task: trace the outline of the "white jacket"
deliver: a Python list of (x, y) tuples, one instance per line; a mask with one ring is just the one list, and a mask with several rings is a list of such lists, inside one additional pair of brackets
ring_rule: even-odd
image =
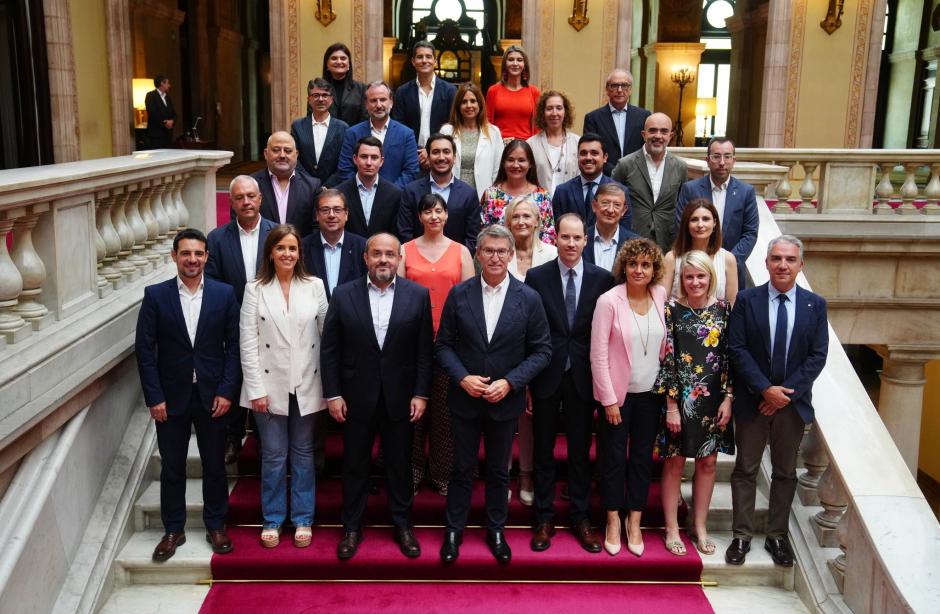
[[(483, 192), (494, 184), (504, 147), (499, 129), (495, 125), (489, 124), (489, 138), (481, 131), (479, 137), (474, 165), (474, 174), (475, 184), (478, 194), (478, 198), (482, 198)], [(461, 142), (459, 137), (454, 137), (456, 146), (454, 172), (455, 177), (460, 178), (461, 158)], [(441, 133), (453, 136), (453, 125), (445, 124), (440, 129)]]

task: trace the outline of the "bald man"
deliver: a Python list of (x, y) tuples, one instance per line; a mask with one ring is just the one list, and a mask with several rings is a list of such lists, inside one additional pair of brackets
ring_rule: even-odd
[(251, 175), (258, 183), (262, 195), (261, 208), (261, 216), (277, 223), (288, 223), (296, 226), (302, 237), (309, 235), (314, 228), (315, 206), (321, 187), (321, 180), (309, 176), (306, 172), (297, 169), (298, 151), (293, 137), (288, 132), (276, 131), (269, 137), (263, 153), (267, 167)]
[(644, 146), (635, 152), (621, 159), (613, 171), (612, 178), (630, 188), (630, 198), (633, 211), (633, 232), (656, 242), (664, 253), (670, 249), (675, 236), (675, 211), (678, 193), (687, 177), (687, 164), (666, 150), (673, 135), (673, 127), (671, 119), (663, 113), (653, 113), (646, 119), (642, 133)]
[(604, 163), (603, 174), (609, 176), (617, 163), (621, 158), (640, 149), (643, 145), (642, 132), (646, 118), (650, 116), (649, 110), (629, 104), (633, 86), (633, 76), (629, 71), (617, 68), (608, 75), (605, 85), (605, 89), (609, 103), (585, 115), (583, 134), (595, 133), (601, 136), (607, 158)]

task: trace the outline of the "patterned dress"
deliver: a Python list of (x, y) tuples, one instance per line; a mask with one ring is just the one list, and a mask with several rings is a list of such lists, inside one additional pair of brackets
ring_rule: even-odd
[(657, 451), (660, 457), (679, 456), (699, 458), (718, 453), (734, 454), (734, 440), (732, 422), (723, 427), (717, 425), (717, 413), (727, 388), (731, 386), (727, 348), (726, 331), (730, 307), (723, 299), (702, 310), (695, 310), (671, 299), (665, 308), (666, 340), (666, 353), (655, 385), (658, 392), (678, 401), (681, 424), (681, 431), (674, 435), (665, 425), (665, 412), (657, 443)]
[[(482, 221), (483, 226), (493, 224), (506, 224), (504, 210), (514, 197), (495, 185), (486, 189), (481, 199)], [(544, 188), (538, 188), (530, 194), (539, 212), (539, 240), (551, 245), (555, 245), (555, 225), (550, 195)]]

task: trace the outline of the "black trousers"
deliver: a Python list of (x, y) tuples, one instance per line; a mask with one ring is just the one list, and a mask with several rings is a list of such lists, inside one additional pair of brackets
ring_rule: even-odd
[[(603, 458), (602, 497), (604, 508), (608, 511), (624, 509), (624, 499), (628, 511), (643, 511), (646, 507), (653, 466), (652, 454), (665, 396), (651, 392), (627, 394), (625, 404), (620, 408), (622, 421), (618, 426), (611, 425), (603, 415), (598, 422), (600, 451)], [(629, 460), (626, 455), (629, 438)], [(626, 479), (626, 498), (624, 487)]]
[(480, 437), (483, 436), (486, 468), (485, 506), (487, 519), (487, 529), (491, 531), (504, 529), (508, 513), (507, 493), (509, 486), (509, 475), (508, 466), (511, 455), (513, 437), (517, 420), (495, 421), (485, 411), (476, 417), (469, 419), (455, 414), (451, 417), (455, 449), (453, 474), (449, 483), (446, 507), (446, 525), (448, 530), (461, 531), (466, 525), (471, 503), (473, 477), (477, 466)]
[(314, 423), (313, 452), (316, 475), (318, 479), (324, 478), (325, 465), (326, 459), (326, 444), (329, 427), (330, 419), (328, 411), (320, 411), (315, 414)]
[(564, 373), (560, 386), (553, 396), (546, 398), (533, 397), (534, 467), (534, 478), (535, 488), (534, 507), (536, 524), (554, 522), (554, 502), (556, 490), (556, 471), (554, 455), (559, 407), (563, 413), (567, 445), (568, 473), (568, 487), (571, 503), (570, 519), (573, 526), (588, 518), (588, 501), (591, 481), (590, 452), (592, 427), (595, 404), (594, 400), (584, 400), (578, 395), (570, 369)]
[(223, 528), (228, 509), (228, 487), (224, 462), (227, 418), (212, 418), (210, 408), (203, 407), (196, 384), (192, 384), (192, 390), (188, 406), (183, 414), (167, 416), (166, 422), (156, 422), (157, 443), (161, 458), (160, 494), (161, 502), (161, 519), (166, 533), (183, 531), (186, 520), (186, 461), (191, 433), (194, 424), (203, 472), (202, 485), (204, 501), (203, 518), (206, 529), (213, 530)]
[(362, 417), (362, 408), (349, 408), (343, 432), (344, 445), (343, 468), (343, 498), (342, 521), (346, 531), (360, 531), (362, 526), (362, 518), (367, 501), (369, 472), (372, 448), (376, 431), (380, 435), (382, 448), (386, 459), (385, 468), (387, 479), (388, 505), (393, 525), (399, 529), (411, 527), (410, 517), (413, 498), (411, 462), (411, 423), (406, 419), (394, 420), (390, 419), (384, 399), (380, 396), (377, 406), (369, 417)]

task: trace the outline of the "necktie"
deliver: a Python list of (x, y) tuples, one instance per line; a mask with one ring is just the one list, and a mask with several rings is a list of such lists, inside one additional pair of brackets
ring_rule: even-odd
[(565, 304), (569, 327), (569, 328), (573, 327), (575, 317), (577, 297), (576, 296), (576, 289), (574, 279), (575, 272), (572, 268), (568, 270), (565, 294)]
[(587, 184), (587, 190), (585, 195), (584, 204), (584, 208), (585, 212), (592, 212), (592, 204), (594, 193), (594, 189), (597, 183), (593, 181)]
[(777, 311), (776, 324), (774, 335), (774, 342), (771, 367), (771, 381), (773, 385), (778, 385), (782, 384), (786, 376), (786, 367), (788, 316), (786, 306), (788, 299), (785, 294), (778, 294), (778, 301), (779, 303)]

